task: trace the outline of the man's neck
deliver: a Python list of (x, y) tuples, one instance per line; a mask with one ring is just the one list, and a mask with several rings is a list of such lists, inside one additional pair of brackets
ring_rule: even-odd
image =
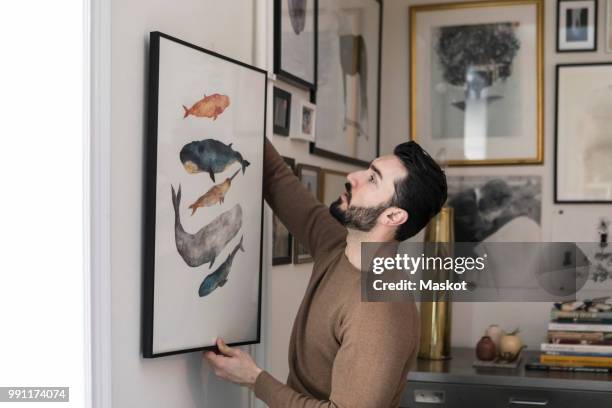
[(394, 242), (394, 233), (380, 231), (376, 227), (369, 232), (365, 232), (348, 228), (348, 234), (346, 239), (347, 243), (345, 250), (345, 254), (351, 264), (357, 269), (361, 269), (361, 243), (377, 243)]

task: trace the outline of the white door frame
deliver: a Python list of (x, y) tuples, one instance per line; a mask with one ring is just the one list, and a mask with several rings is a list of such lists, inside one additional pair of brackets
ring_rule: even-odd
[(85, 396), (87, 408), (111, 408), (112, 403), (111, 388), (111, 255), (110, 251), (111, 235), (110, 187), (111, 143), (111, 0), (84, 0), (84, 81), (84, 169), (84, 217), (85, 231), (84, 235), (85, 328)]

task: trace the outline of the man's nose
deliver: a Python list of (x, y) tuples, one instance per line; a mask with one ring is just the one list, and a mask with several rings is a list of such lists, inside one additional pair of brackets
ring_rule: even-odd
[(351, 188), (353, 188), (357, 185), (358, 177), (358, 173), (360, 172), (352, 172), (347, 175), (347, 179), (351, 186)]

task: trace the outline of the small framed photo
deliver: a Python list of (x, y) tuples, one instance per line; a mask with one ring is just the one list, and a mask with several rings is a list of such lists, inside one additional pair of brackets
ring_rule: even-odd
[(291, 120), (291, 103), (292, 97), (291, 93), (280, 88), (274, 87), (273, 94), (273, 123), (274, 133), (283, 136), (289, 136)]
[(610, 119), (612, 115), (612, 63), (591, 63), (589, 64), (571, 64), (557, 65), (557, 80), (555, 143), (555, 203), (612, 204), (612, 145), (610, 141)]
[(606, 11), (606, 50), (608, 53), (612, 53), (612, 0), (607, 0)]
[[(273, 213), (272, 236), (273, 234), (272, 255), (272, 266), (290, 264), (292, 261), (292, 256), (293, 236), (278, 217)], [(288, 167), (295, 173), (295, 161), (293, 158), (283, 157)]]
[(316, 106), (313, 104), (305, 100), (300, 100), (298, 111), (298, 125), (295, 133), (291, 138), (312, 142), (315, 140), (316, 119)]
[(575, 52), (596, 51), (597, 47), (597, 0), (558, 0), (557, 9), (557, 52)]
[[(317, 200), (321, 200), (320, 182), (321, 178), (321, 169), (318, 167), (305, 164), (297, 164), (297, 175), (302, 183), (313, 195)], [(298, 264), (312, 262), (313, 259), (304, 245), (302, 245), (296, 238), (294, 241), (294, 246), (293, 263)]]

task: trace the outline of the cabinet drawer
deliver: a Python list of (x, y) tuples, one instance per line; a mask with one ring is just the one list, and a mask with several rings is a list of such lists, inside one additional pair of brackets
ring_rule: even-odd
[(578, 408), (588, 406), (588, 408), (612, 408), (612, 383), (610, 392), (573, 391), (531, 388), (517, 388), (509, 387), (417, 382), (409, 382), (399, 406), (403, 408), (453, 408), (457, 407), (484, 408), (537, 408), (541, 407), (552, 408)]

